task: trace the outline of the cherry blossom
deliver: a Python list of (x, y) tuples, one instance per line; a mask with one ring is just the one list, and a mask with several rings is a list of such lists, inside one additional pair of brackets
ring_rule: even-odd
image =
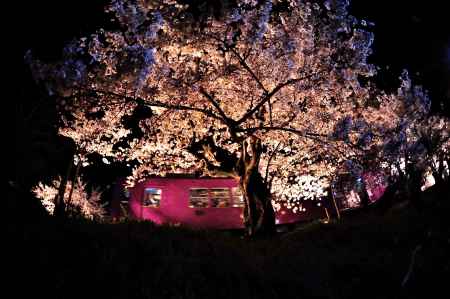
[[(70, 192), (66, 192), (64, 199), (68, 214), (74, 216), (81, 216), (87, 219), (101, 220), (106, 215), (106, 211), (101, 202), (101, 192), (94, 190), (88, 194), (86, 191), (86, 184), (79, 179), (78, 179), (75, 185), (71, 196), (69, 196)], [(51, 216), (54, 213), (55, 205), (53, 201), (58, 192), (58, 187), (61, 181), (60, 179), (53, 181), (51, 185), (40, 183), (36, 186), (32, 190), (36, 197), (40, 199), (43, 206)], [(70, 181), (67, 186), (69, 190), (73, 187)]]
[[(371, 149), (386, 152), (395, 160), (402, 148), (412, 118), (428, 115), (429, 99), (420, 87), (413, 86), (406, 73), (401, 77), (401, 86), (396, 94), (387, 94), (369, 81), (376, 73), (376, 67), (368, 62), (374, 37), (365, 24), (348, 13), (349, 1), (331, 0), (321, 4), (306, 1), (237, 1), (235, 6), (223, 10), (219, 16), (207, 14), (194, 18), (189, 11), (189, 6), (172, 1), (134, 1), (114, 0), (106, 10), (114, 16), (119, 29), (98, 31), (67, 46), (62, 61), (46, 64), (28, 54), (28, 60), (36, 79), (60, 100), (61, 134), (74, 139), (83, 155), (95, 152), (111, 159), (140, 162), (129, 179), (129, 184), (153, 175), (163, 176), (169, 173), (194, 173), (213, 176), (228, 175), (239, 180), (246, 202), (244, 221), (250, 235), (274, 224), (272, 205), (279, 207), (281, 202), (289, 207), (302, 198), (320, 198), (325, 195), (335, 172), (346, 161), (357, 161)], [(123, 120), (141, 106), (151, 108), (151, 116), (139, 120), (139, 135), (132, 132)]]

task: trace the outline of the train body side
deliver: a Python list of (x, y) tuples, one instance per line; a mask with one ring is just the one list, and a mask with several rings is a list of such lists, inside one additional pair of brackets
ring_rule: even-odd
[[(129, 208), (130, 216), (137, 219), (150, 220), (158, 224), (165, 224), (170, 223), (175, 224), (179, 223), (187, 226), (199, 228), (242, 228), (242, 207), (228, 207), (224, 208), (216, 207), (189, 207), (190, 190), (196, 188), (200, 189), (223, 188), (232, 188), (238, 185), (233, 179), (190, 179), (154, 178), (146, 181), (138, 185), (131, 190), (130, 195)], [(145, 194), (145, 190), (151, 188), (161, 190), (159, 207), (145, 207), (142, 203), (142, 199)]]
[[(237, 229), (238, 228), (243, 228), (243, 206), (236, 206), (238, 204), (233, 197), (231, 190), (238, 187), (238, 183), (235, 179), (229, 178), (152, 178), (135, 186), (130, 190), (129, 209), (129, 216), (135, 219), (149, 220), (157, 224), (180, 224), (195, 228)], [(285, 224), (326, 217), (325, 205), (311, 201), (303, 203), (303, 210), (293, 211), (284, 207), (276, 212), (276, 224)], [(192, 207), (192, 203), (190, 199), (193, 189), (213, 190), (224, 189), (230, 190), (230, 204), (226, 207), (213, 207), (210, 197), (208, 206), (204, 207)], [(159, 206), (146, 206), (143, 202), (143, 197), (149, 192), (159, 192)], [(332, 209), (328, 207), (329, 211)]]

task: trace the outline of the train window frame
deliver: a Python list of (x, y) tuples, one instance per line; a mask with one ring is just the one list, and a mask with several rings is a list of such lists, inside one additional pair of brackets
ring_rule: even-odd
[[(200, 187), (191, 187), (193, 188), (189, 188), (189, 196), (188, 207), (191, 208), (210, 208), (209, 192), (208, 188)], [(197, 192), (200, 190), (206, 192), (206, 196), (204, 195), (194, 194), (197, 196), (193, 196), (193, 192)], [(196, 200), (197, 203), (203, 203), (200, 205), (196, 205), (194, 201), (192, 200)]]
[(210, 205), (211, 208), (227, 208), (232, 207), (232, 202), (231, 191), (229, 187), (213, 187), (215, 188), (210, 188), (208, 189), (209, 193)]
[[(160, 208), (162, 195), (162, 189), (153, 187), (146, 187), (144, 190), (143, 195), (141, 199), (141, 206), (145, 208)], [(152, 196), (148, 196), (148, 199), (147, 196), (148, 194)], [(147, 200), (150, 202), (146, 203), (146, 201)]]
[(245, 207), (245, 202), (244, 197), (242, 193), (242, 191), (239, 186), (235, 187), (232, 187), (230, 191), (231, 191), (231, 196), (232, 202), (231, 207), (236, 207), (241, 208)]

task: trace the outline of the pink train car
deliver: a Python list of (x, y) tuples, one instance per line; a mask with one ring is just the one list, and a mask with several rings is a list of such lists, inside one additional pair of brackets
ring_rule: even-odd
[[(243, 228), (243, 211), (244, 203), (237, 181), (232, 178), (200, 178), (178, 177), (169, 177), (167, 178), (152, 178), (138, 184), (129, 190), (128, 211), (129, 217), (134, 219), (149, 220), (157, 224), (180, 224), (194, 228), (235, 229)], [(284, 208), (276, 212), (276, 224), (281, 225), (327, 217), (324, 203), (318, 205), (316, 201), (303, 202), (304, 209), (295, 213), (291, 210)]]
[[(152, 178), (138, 184), (129, 190), (127, 214), (131, 219), (149, 220), (157, 224), (180, 224), (195, 228), (232, 229), (238, 229), (243, 228), (243, 213), (244, 203), (237, 181), (232, 178), (197, 178), (186, 175), (177, 177), (160, 177)], [(361, 204), (358, 188), (358, 182), (342, 173), (339, 184), (332, 184), (332, 196), (319, 201), (315, 200), (302, 200), (299, 207), (293, 209), (289, 209), (283, 206), (275, 213), (277, 225), (285, 225), (317, 219), (333, 217), (337, 213), (336, 209), (343, 210), (358, 208)], [(382, 174), (368, 172), (363, 175), (366, 185), (370, 203), (376, 202), (385, 191), (386, 183)], [(116, 186), (111, 212), (113, 218), (117, 218), (120, 213), (120, 194), (123, 189), (123, 181), (119, 181)]]
[(364, 180), (368, 197), (369, 205), (377, 202), (382, 196), (386, 190), (387, 186), (387, 178), (382, 172), (368, 171), (363, 173), (361, 178), (356, 179), (348, 173), (340, 173), (337, 180), (332, 183), (332, 194), (338, 206), (339, 210), (347, 210), (360, 208), (362, 203), (361, 198), (363, 192), (361, 182)]

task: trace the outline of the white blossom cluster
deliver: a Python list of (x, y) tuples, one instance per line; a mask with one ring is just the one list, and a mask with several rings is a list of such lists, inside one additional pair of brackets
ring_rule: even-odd
[[(370, 80), (376, 73), (376, 67), (368, 62), (374, 37), (365, 21), (359, 21), (348, 13), (348, 0), (329, 0), (323, 4), (292, 0), (286, 1), (286, 9), (274, 10), (275, 1), (240, 0), (220, 17), (207, 16), (198, 24), (189, 16), (188, 7), (169, 0), (141, 1), (114, 0), (109, 8), (123, 30), (101, 30), (72, 44), (65, 61), (47, 65), (28, 57), (36, 79), (65, 100), (64, 121), (60, 133), (73, 139), (83, 153), (97, 152), (110, 160), (139, 161), (128, 183), (153, 175), (165, 175), (169, 173), (201, 172), (206, 174), (213, 168), (224, 168), (227, 160), (241, 157), (244, 141), (258, 138), (263, 148), (258, 170), (272, 188), (275, 204), (278, 200), (293, 202), (325, 196), (332, 177), (344, 161), (361, 159), (368, 151), (379, 153), (375, 158), (391, 165), (418, 139), (413, 129), (427, 119), (430, 105), (427, 94), (419, 87), (413, 85), (406, 72), (401, 77), (401, 84), (397, 93), (388, 94), (375, 86)], [(124, 124), (124, 118), (130, 116), (138, 105), (151, 109), (152, 115), (139, 121), (140, 135), (133, 135)], [(207, 140), (210, 148), (204, 143), (193, 150), (193, 146)], [(90, 57), (91, 61), (80, 61), (84, 56)], [(424, 153), (418, 144), (415, 152)], [(370, 83), (361, 85), (361, 77)], [(240, 171), (235, 164), (234, 175)], [(67, 68), (73, 69), (68, 76)]]
[(272, 190), (274, 198), (274, 206), (276, 210), (280, 209), (282, 205), (287, 208), (292, 210), (294, 213), (307, 211), (302, 205), (302, 202), (306, 200), (314, 200), (319, 202), (328, 195), (327, 189), (329, 188), (330, 182), (326, 179), (320, 179), (317, 177), (310, 175), (302, 175), (300, 176), (295, 176), (292, 181), (290, 181), (283, 177), (276, 177), (273, 181), (272, 186)]
[[(101, 202), (101, 192), (94, 190), (90, 193), (86, 192), (86, 184), (79, 179), (78, 179), (72, 192), (72, 196), (69, 202), (69, 197), (70, 191), (66, 192), (65, 193), (64, 201), (69, 215), (79, 215), (87, 219), (94, 219), (98, 220), (103, 218), (106, 214), (106, 211)], [(51, 185), (40, 183), (35, 187), (32, 190), (36, 197), (40, 199), (43, 206), (51, 216), (53, 215), (55, 206), (54, 201), (55, 198), (58, 193), (58, 189), (62, 179), (54, 180)], [(67, 191), (72, 189), (72, 182), (68, 182), (66, 187)]]

